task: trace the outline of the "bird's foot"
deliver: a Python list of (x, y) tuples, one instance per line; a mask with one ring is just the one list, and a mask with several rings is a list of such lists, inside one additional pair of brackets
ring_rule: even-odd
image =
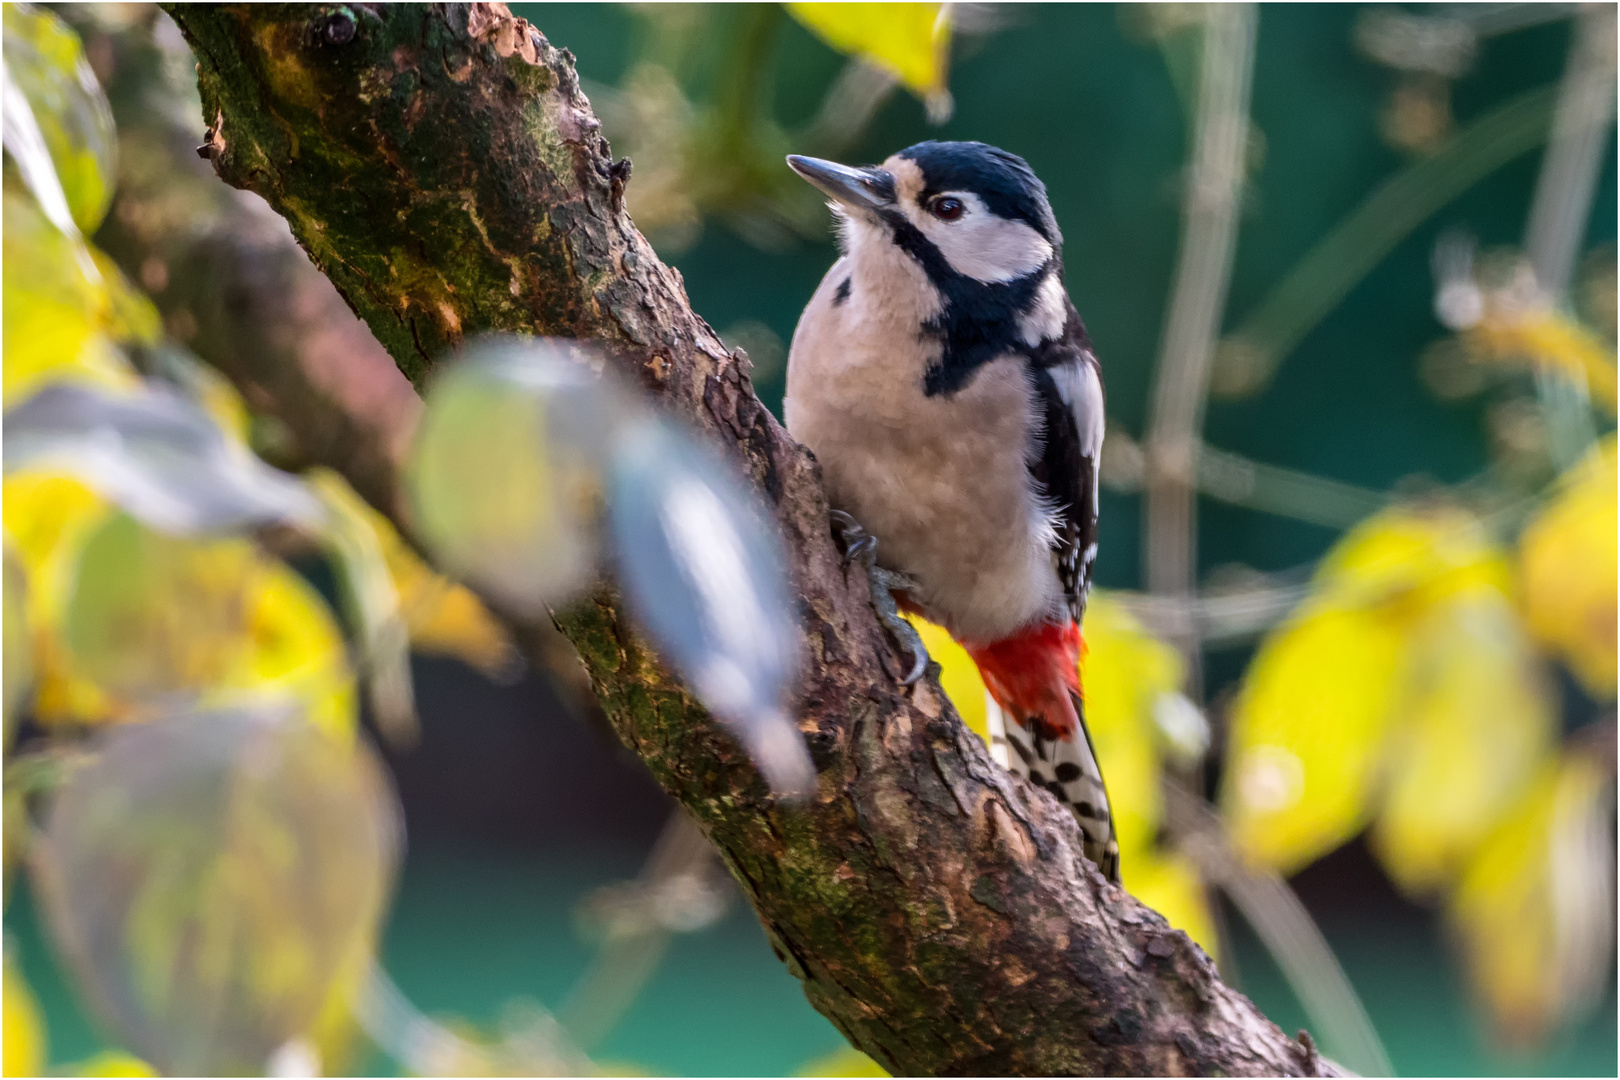
[(876, 561), (877, 538), (869, 533), (848, 513), (834, 509), (830, 515), (844, 551), (843, 563), (846, 568), (853, 562), (861, 562), (867, 573), (872, 604), (879, 620), (900, 645), (912, 655), (912, 667), (900, 683), (909, 686), (918, 681), (926, 670), (930, 659), (926, 647), (914, 626), (901, 615), (894, 595), (895, 591), (912, 592), (917, 588), (917, 582), (908, 576), (879, 566)]

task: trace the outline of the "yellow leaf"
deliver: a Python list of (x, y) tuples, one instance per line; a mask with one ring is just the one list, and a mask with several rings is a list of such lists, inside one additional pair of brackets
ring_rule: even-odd
[(1532, 786), (1478, 851), (1449, 904), (1448, 915), (1463, 949), (1473, 989), (1492, 1017), (1492, 1035), (1510, 1046), (1523, 1046), (1538, 1040), (1599, 993), (1609, 970), (1615, 913), (1608, 880), (1613, 868), (1613, 843), (1606, 827), (1614, 809), (1605, 767), (1580, 753), (1544, 764)]
[(3, 1067), (0, 1071), (6, 1077), (28, 1077), (42, 1075), (47, 1061), (46, 1031), (42, 1013), (29, 985), (16, 966), (8, 948), (4, 958), (3, 1001), (0, 1006), (3, 1016)]
[(1081, 664), (1085, 716), (1106, 782), (1123, 865), (1151, 850), (1161, 816), (1160, 755), (1153, 713), (1161, 695), (1180, 691), (1183, 678), (1182, 662), (1176, 651), (1146, 632), (1122, 604), (1107, 592), (1095, 591), (1089, 600), (1084, 621), (1085, 650)]
[(79, 480), (47, 474), (21, 473), (4, 481), (5, 526), (25, 576), (35, 675), (34, 713), (42, 723), (98, 723), (131, 719), (175, 692), (220, 704), (246, 693), (283, 693), (304, 703), (312, 720), (335, 734), (351, 734), (356, 720), (353, 680), (341, 631), (326, 604), (305, 580), (243, 539), (195, 540), (166, 537), (117, 512)]
[[(94, 280), (87, 276), (72, 240), (58, 231), (29, 199), (8, 189), (4, 196), (3, 267), (4, 317), (4, 399), (7, 405), (18, 403), (50, 378), (75, 378), (110, 387), (131, 389), (139, 384), (135, 373), (114, 346), (114, 340), (127, 335), (126, 315), (140, 306), (125, 295), (117, 304), (109, 281), (122, 280), (104, 273)], [(114, 275), (117, 269), (105, 263)]]
[(1617, 509), (1616, 441), (1612, 434), (1585, 462), (1570, 471), (1559, 493), (1523, 531), (1520, 544), (1523, 606), (1531, 633), (1561, 656), (1593, 697), (1610, 702), (1615, 699), (1617, 671)]
[(935, 3), (821, 3), (791, 2), (785, 6), (796, 19), (838, 52), (862, 57), (890, 73), (921, 99), (938, 99), (946, 93), (946, 77), (949, 54), (950, 16), (946, 5)]
[(256, 557), (244, 583), (247, 598), (246, 633), (231, 669), (211, 688), (213, 698), (229, 702), (240, 689), (260, 693), (283, 692), (304, 704), (309, 721), (337, 738), (351, 738), (355, 730), (356, 692), (343, 637), (326, 603), (308, 582), (283, 563)]
[(1299, 615), (1265, 641), (1252, 664), (1231, 715), (1227, 766), (1220, 797), (1235, 848), (1249, 861), (1290, 874), (1359, 832), (1367, 819), (1383, 742), (1398, 681), (1403, 635), (1378, 614), (1357, 608), (1325, 607)]
[(34, 671), (33, 712), (45, 724), (60, 720), (87, 720), (109, 717), (116, 709), (107, 694), (74, 673), (61, 636), (63, 613), (75, 576), (78, 552), (85, 538), (113, 512), (109, 504), (85, 484), (71, 477), (29, 472), (6, 476), (3, 487), (5, 527), (26, 579), (26, 605)]
[(1506, 595), (1487, 587), (1470, 596), (1458, 596), (1438, 606), (1411, 639), (1401, 718), (1389, 751), (1387, 791), (1372, 845), (1396, 883), (1411, 893), (1423, 894), (1447, 882), (1511, 803), (1523, 792), (1551, 745), (1556, 724), (1552, 700), (1524, 640)]
[(76, 577), (65, 609), (62, 633), (76, 669), (110, 694), (133, 702), (162, 700), (177, 692), (217, 685), (229, 672), (248, 634), (246, 584), (257, 556), (251, 542), (239, 539), (196, 541), (168, 536), (147, 528), (128, 514), (117, 512), (108, 518), (86, 538), (78, 554)]
[(1389, 746), (1387, 789), (1372, 837), (1373, 849), (1398, 887), (1420, 897), (1448, 883), (1504, 812), (1523, 793), (1552, 744), (1556, 721), (1552, 704), (1507, 597), (1491, 588), (1470, 597), (1460, 597), (1438, 606), (1411, 641), (1402, 717)]
[(1205, 888), (1194, 864), (1183, 854), (1141, 851), (1128, 860), (1122, 858), (1120, 866), (1123, 886), (1139, 901), (1163, 915), (1172, 927), (1183, 931), (1212, 957), (1216, 956), (1217, 935)]
[(1433, 604), (1454, 594), (1485, 586), (1509, 593), (1512, 584), (1508, 566), (1476, 517), (1454, 506), (1398, 507), (1379, 513), (1349, 531), (1325, 557), (1313, 583), (1318, 597), (1341, 605), (1376, 608), (1392, 619), (1410, 623), (1422, 618)]
[(124, 1051), (108, 1050), (99, 1053), (72, 1067), (72, 1075), (84, 1077), (156, 1077), (160, 1075), (149, 1064)]
[(1222, 803), (1237, 849), (1245, 858), (1286, 874), (1298, 869), (1355, 835), (1369, 820), (1385, 756), (1385, 740), (1397, 711), (1404, 715), (1408, 654), (1413, 636), (1434, 611), (1458, 598), (1492, 591), (1505, 596), (1510, 588), (1508, 566), (1475, 518), (1456, 508), (1397, 508), (1377, 515), (1350, 531), (1322, 561), (1310, 599), (1263, 643), (1250, 667), (1232, 713)]
[(887, 1077), (891, 1075), (867, 1055), (851, 1047), (846, 1046), (809, 1062), (795, 1074), (801, 1077), (845, 1077), (856, 1078)]

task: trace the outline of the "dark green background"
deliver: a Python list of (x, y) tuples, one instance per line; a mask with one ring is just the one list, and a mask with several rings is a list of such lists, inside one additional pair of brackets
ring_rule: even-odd
[[(418, 1005), (488, 1023), (514, 994), (557, 1006), (589, 956), (573, 927), (572, 906), (589, 886), (632, 875), (668, 808), (637, 765), (560, 708), (536, 681), (500, 691), (451, 663), (418, 664), (426, 738), (417, 752), (394, 759), (414, 841), (386, 946), (386, 964)], [(958, 49), (951, 80), (957, 113), (942, 129), (927, 127), (919, 103), (899, 95), (882, 110), (855, 158), (871, 162), (924, 137), (973, 138), (1023, 154), (1047, 184), (1064, 233), (1068, 285), (1105, 362), (1111, 422), (1139, 436), (1179, 228), (1177, 179), (1185, 154), (1184, 117), (1159, 50), (1126, 37), (1113, 6), (1009, 7), (996, 33)], [(1442, 330), (1432, 317), (1429, 253), (1441, 229), (1462, 225), (1488, 246), (1519, 241), (1540, 156), (1534, 152), (1498, 171), (1424, 224), (1351, 293), (1284, 363), (1271, 387), (1251, 400), (1211, 405), (1206, 434), (1217, 447), (1383, 490), (1413, 473), (1456, 482), (1487, 462), (1486, 399), (1442, 404), (1419, 381), (1416, 357)], [(1350, 39), (1359, 5), (1265, 5), (1260, 14), (1253, 111), (1266, 151), (1247, 198), (1226, 325), (1240, 319), (1311, 245), (1403, 161), (1379, 137), (1376, 118), (1394, 76), (1356, 53)], [(1295, 883), (1335, 944), (1402, 1074), (1615, 1073), (1617, 1068), (1613, 989), (1592, 1020), (1534, 1057), (1496, 1057), (1474, 1019), (1432, 913), (1399, 901), (1357, 842), (1309, 870)], [(747, 908), (735, 905), (722, 925), (678, 941), (649, 989), (599, 1057), (657, 1072), (742, 1075), (790, 1072), (840, 1042), (772, 956)], [(719, 328), (759, 319), (787, 341), (803, 304), (834, 257), (831, 241), (765, 254), (711, 220), (697, 245), (675, 257), (695, 308)], [(1454, 85), (1454, 110), (1463, 124), (1516, 93), (1557, 80), (1569, 49), (1569, 24), (1554, 23), (1486, 40), (1473, 70)], [(1203, 570), (1233, 562), (1275, 571), (1315, 559), (1335, 537), (1331, 530), (1203, 501), (1199, 553)], [(618, 5), (518, 5), (514, 8), (575, 53), (586, 78), (615, 85), (634, 56), (643, 24)], [(794, 23), (782, 21), (772, 74), (775, 116), (790, 127), (811, 114), (843, 60)], [(24, 896), (8, 911), (26, 970), (48, 1006), (57, 1062), (83, 1055), (95, 1043), (50, 965)], [(1106, 588), (1138, 585), (1139, 511), (1135, 497), (1105, 493), (1098, 578)], [(1269, 962), (1234, 918), (1241, 985), (1288, 1030), (1305, 1020)], [(1610, 140), (1588, 243), (1612, 245), (1616, 230), (1614, 149)], [(716, 14), (711, 56), (687, 91), (696, 98), (725, 61), (726, 23), (748, 13), (733, 7)], [(1244, 649), (1213, 657), (1212, 691), (1241, 671)], [(761, 397), (779, 406), (781, 371), (760, 378)]]

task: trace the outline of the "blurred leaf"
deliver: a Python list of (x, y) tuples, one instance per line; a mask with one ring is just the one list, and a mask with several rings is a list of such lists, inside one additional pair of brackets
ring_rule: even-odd
[(946, 87), (951, 25), (949, 5), (930, 3), (824, 3), (790, 2), (785, 5), (794, 18), (839, 52), (861, 56), (896, 76), (907, 88), (930, 105), (930, 110), (949, 112), (949, 95)]
[(1610, 969), (1614, 926), (1613, 873), (1614, 865), (1612, 768), (1580, 753), (1569, 753), (1560, 761), (1546, 761), (1530, 790), (1509, 811), (1500, 827), (1483, 843), (1450, 902), (1448, 915), (1464, 951), (1474, 990), (1491, 1015), (1491, 1032), (1501, 1043), (1520, 1047), (1543, 1038), (1549, 1030), (1594, 1004)]
[(1463, 341), (1476, 356), (1501, 361), (1527, 361), (1562, 374), (1584, 387), (1612, 416), (1616, 412), (1616, 363), (1613, 350), (1599, 337), (1555, 308), (1535, 308), (1527, 311), (1514, 306), (1487, 301), (1485, 317), (1463, 334)]
[(1438, 606), (1409, 641), (1401, 720), (1389, 745), (1383, 806), (1372, 835), (1372, 847), (1394, 882), (1410, 895), (1422, 896), (1450, 882), (1504, 812), (1522, 794), (1551, 747), (1558, 718), (1507, 595), (1488, 587)]
[(50, 931), (85, 997), (119, 1039), (170, 1076), (260, 1073), (276, 1048), (312, 1029), (339, 976), (373, 947), (397, 860), (401, 822), (384, 773), (363, 741), (335, 739), (294, 715), (264, 710), (185, 714), (111, 730), (92, 761), (72, 774), (56, 794), (32, 867)]
[(420, 533), (445, 570), (530, 615), (577, 594), (594, 568), (597, 539), (594, 523), (601, 503), (602, 472), (617, 405), (582, 362), (570, 361), (555, 344), (500, 341), (477, 344), (430, 389), (408, 466), (407, 480)]
[(4, 986), (0, 1009), (3, 1013), (3, 1036), (0, 1041), (3, 1046), (3, 1067), (0, 1073), (7, 1077), (42, 1076), (47, 1060), (47, 1035), (43, 1015), (33, 992), (14, 962), (11, 950), (7, 947), (4, 957)]
[(1529, 631), (1561, 657), (1578, 677), (1586, 691), (1599, 701), (1614, 701), (1616, 685), (1617, 503), (1616, 441), (1612, 434), (1582, 463), (1565, 477), (1561, 491), (1524, 530), (1519, 544), (1523, 602)]
[(1400, 673), (1403, 639), (1399, 629), (1375, 612), (1353, 607), (1321, 605), (1299, 614), (1263, 643), (1247, 674), (1231, 716), (1227, 766), (1222, 785), (1222, 804), (1235, 849), (1248, 860), (1289, 874), (1358, 833), (1370, 815), (1370, 803)]
[(307, 1035), (320, 1067), (320, 1075), (330, 1076), (352, 1075), (371, 1045), (358, 1025), (355, 1005), (370, 975), (373, 959), (369, 951), (355, 950), (346, 967), (334, 975), (327, 997)]
[(873, 1078), (891, 1076), (880, 1065), (867, 1055), (849, 1046), (845, 1046), (808, 1063), (795, 1074), (801, 1077), (832, 1077)]
[(115, 711), (106, 693), (74, 675), (61, 636), (63, 613), (72, 589), (82, 542), (113, 510), (95, 492), (74, 478), (36, 473), (5, 476), (4, 485), (5, 530), (26, 579), (26, 608), (34, 670), (33, 713), (45, 724), (60, 719), (105, 718)]
[(157, 316), (143, 314), (143, 298), (116, 302), (109, 280), (120, 282), (122, 277), (88, 276), (75, 253), (74, 241), (54, 228), (32, 201), (7, 189), (4, 195), (4, 228), (0, 243), (3, 250), (4, 400), (9, 404), (22, 400), (46, 379), (66, 377), (118, 389), (130, 389), (138, 385), (135, 374), (113, 343), (120, 338), (141, 338), (152, 330)]
[(4, 548), (4, 586), (0, 601), (3, 605), (3, 672), (3, 717), (4, 729), (3, 746), (8, 752), (19, 710), (33, 681), (32, 651), (27, 618), (26, 596), (27, 584), (23, 569), (8, 542)]
[(1232, 714), (1222, 800), (1235, 847), (1245, 858), (1287, 874), (1305, 865), (1357, 833), (1372, 815), (1371, 802), (1385, 757), (1385, 739), (1406, 686), (1406, 664), (1412, 633), (1437, 605), (1480, 589), (1509, 590), (1507, 566), (1474, 518), (1456, 509), (1396, 509), (1379, 514), (1349, 532), (1322, 561), (1309, 598), (1288, 622), (1265, 641), (1251, 665)]
[(250, 442), (253, 418), (233, 384), (217, 369), (203, 362), (186, 350), (169, 341), (164, 341), (146, 348), (143, 362), (150, 374), (176, 387), (184, 396), (198, 405), (210, 416), (230, 440), (246, 445)]
[(180, 533), (236, 531), (279, 522), (318, 526), (322, 520), (319, 505), (294, 477), (267, 466), (225, 435), (206, 411), (179, 395), (153, 384), (139, 394), (113, 395), (87, 385), (50, 384), (5, 414), (4, 439), (5, 470), (40, 469), (77, 475), (135, 516), (156, 527)]
[(71, 1067), (71, 1075), (86, 1077), (155, 1077), (159, 1075), (150, 1065), (135, 1056), (123, 1051), (107, 1049)]
[[(64, 606), (60, 633), (67, 650), (64, 676), (69, 683), (84, 681), (101, 694), (78, 691), (66, 696), (65, 706), (94, 704), (100, 711), (73, 711), (63, 718), (92, 722), (145, 716), (178, 702), (231, 702), (245, 696), (281, 695), (300, 701), (310, 720), (336, 736), (350, 737), (356, 724), (353, 688), (342, 637), (324, 602), (301, 577), (241, 539), (195, 540), (171, 537), (146, 529), (125, 513), (111, 515), (86, 537), (78, 554), (78, 570)], [(41, 702), (42, 719), (57, 718)]]
[(360, 640), (363, 665), (368, 674), (369, 695), (380, 730), (398, 744), (409, 744), (418, 733), (409, 663), (409, 633), (400, 611), (398, 594), (384, 558), (375, 523), (377, 516), (338, 473), (322, 468), (311, 470), (306, 479), (325, 510), (325, 536), (336, 557), (343, 598)]
[(1083, 626), (1085, 647), (1081, 662), (1085, 716), (1106, 782), (1123, 865), (1152, 848), (1162, 814), (1159, 773), (1161, 768), (1155, 712), (1161, 696), (1180, 691), (1183, 678), (1182, 664), (1176, 651), (1150, 635), (1124, 607), (1109, 594), (1097, 590), (1088, 602)]
[(610, 520), (618, 575), (640, 624), (706, 707), (733, 730), (778, 795), (802, 795), (815, 787), (815, 772), (800, 733), (785, 707), (799, 647), (797, 608), (776, 539), (750, 493), (728, 467), (688, 435), (663, 422), (650, 419), (625, 430), (615, 451), (610, 484)]
[(1217, 956), (1218, 937), (1206, 890), (1195, 863), (1179, 852), (1167, 853), (1141, 849), (1128, 860), (1121, 858), (1122, 885), (1139, 901), (1163, 915), (1172, 927), (1183, 931), (1211, 957)]
[[(109, 207), (116, 176), (116, 137), (110, 108), (83, 54), (78, 37), (52, 13), (30, 4), (5, 4), (3, 17), (5, 70), (9, 81), (22, 92), (43, 141), (73, 221), (86, 236), (95, 231)], [(12, 118), (7, 116), (6, 150), (17, 153), (13, 138)]]
[(116, 513), (90, 535), (79, 553), (79, 566), (61, 631), (78, 670), (106, 691), (127, 701), (157, 703), (178, 692), (219, 684), (229, 673), (247, 636), (248, 619), (246, 581), (259, 560), (251, 542), (235, 539), (196, 543), (150, 531), (128, 514)]

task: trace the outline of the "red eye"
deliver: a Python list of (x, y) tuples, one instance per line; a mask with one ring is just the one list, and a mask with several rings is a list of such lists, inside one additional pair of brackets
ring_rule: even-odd
[(930, 212), (939, 219), (946, 221), (955, 221), (962, 217), (966, 209), (965, 204), (959, 199), (952, 197), (941, 197), (933, 200), (929, 206)]

